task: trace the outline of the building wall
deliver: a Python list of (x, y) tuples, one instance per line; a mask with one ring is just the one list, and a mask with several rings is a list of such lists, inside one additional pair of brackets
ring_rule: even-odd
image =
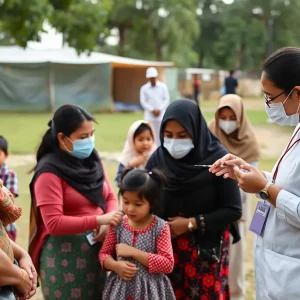
[[(130, 103), (135, 104), (140, 104), (140, 90), (141, 86), (147, 82), (145, 75), (147, 67), (114, 67), (112, 75), (113, 76), (112, 83), (113, 81), (112, 92), (114, 102)], [(157, 68), (159, 73), (158, 79), (164, 82), (165, 80), (165, 73), (164, 68), (160, 67), (162, 68)]]
[[(193, 78), (192, 74), (198, 74), (199, 78), (201, 82), (201, 90), (200, 99), (207, 100), (217, 100), (221, 95), (220, 91), (222, 86), (224, 82), (225, 77), (228, 76), (228, 73), (224, 71), (209, 70), (203, 69), (188, 69), (179, 71), (178, 83), (178, 87), (180, 92), (184, 97), (191, 98), (193, 97)], [(261, 85), (259, 76), (252, 76), (254, 75), (238, 72), (237, 71), (236, 76), (239, 82), (239, 86), (237, 92), (240, 96), (245, 97), (261, 97)]]

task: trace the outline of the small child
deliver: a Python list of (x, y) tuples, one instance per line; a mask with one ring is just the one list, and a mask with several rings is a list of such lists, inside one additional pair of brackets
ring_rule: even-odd
[[(6, 159), (7, 159), (9, 154), (8, 149), (8, 143), (6, 139), (2, 136), (0, 136), (0, 178), (3, 182), (3, 184), (12, 194), (15, 198), (18, 197), (18, 182), (17, 178), (16, 173), (9, 169), (8, 169), (6, 164), (5, 163)], [(16, 236), (17, 232), (16, 223), (13, 223), (8, 225), (7, 224), (6, 229), (7, 233), (11, 240), (16, 241)]]
[(154, 141), (154, 133), (152, 126), (149, 122), (143, 120), (139, 120), (134, 122), (129, 129), (126, 142), (120, 159), (120, 163), (115, 180), (118, 187), (123, 170), (127, 167), (136, 168), (144, 168), (149, 158), (156, 148)]
[(112, 271), (107, 279), (103, 295), (103, 299), (108, 300), (138, 300), (145, 299), (176, 300), (170, 281), (165, 274), (173, 272), (174, 260), (169, 226), (168, 223), (152, 214), (157, 208), (160, 196), (161, 189), (165, 182), (165, 178), (162, 173), (157, 170), (153, 170), (149, 172), (143, 169), (127, 169), (121, 177), (119, 196), (122, 196), (123, 210), (125, 214), (119, 227), (115, 227), (111, 226), (105, 238), (102, 248), (99, 253), (99, 259), (102, 266), (105, 270)]

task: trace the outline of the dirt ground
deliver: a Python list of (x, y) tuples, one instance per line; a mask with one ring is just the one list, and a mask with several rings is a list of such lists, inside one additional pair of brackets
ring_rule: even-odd
[[(282, 130), (281, 129), (277, 131), (273, 128), (271, 129), (267, 127), (258, 126), (254, 127), (257, 138), (262, 150), (262, 158), (274, 158), (279, 157), (283, 150), (285, 146), (288, 142), (291, 136), (289, 132)], [(35, 155), (11, 155), (8, 160), (8, 165), (13, 168), (13, 167), (26, 165), (30, 164), (34, 164), (35, 160)], [(114, 153), (106, 152), (100, 152), (101, 158), (104, 160), (108, 160), (117, 161), (117, 159), (120, 155), (120, 152), (112, 152)]]

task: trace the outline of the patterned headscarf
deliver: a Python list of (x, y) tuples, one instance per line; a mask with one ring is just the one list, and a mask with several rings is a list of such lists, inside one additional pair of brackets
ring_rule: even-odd
[(12, 261), (13, 261), (14, 258), (13, 251), (11, 244), (4, 227), (3, 225), (7, 225), (16, 221), (21, 215), (21, 208), (15, 205), (14, 202), (14, 198), (13, 196), (8, 189), (3, 186), (3, 183), (1, 179), (0, 181), (0, 249), (5, 252)]
[(0, 219), (3, 224), (5, 226), (16, 221), (20, 217), (22, 212), (21, 208), (15, 205), (14, 202), (14, 198), (10, 191), (5, 187), (4, 188), (3, 183), (1, 179), (0, 181)]

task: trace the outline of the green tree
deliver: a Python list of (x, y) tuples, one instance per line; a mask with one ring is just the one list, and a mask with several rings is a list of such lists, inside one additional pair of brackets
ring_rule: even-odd
[(1, 27), (2, 31), (13, 38), (14, 38), (15, 42), (23, 47), (26, 46), (28, 41), (39, 41), (40, 39), (39, 33), (43, 31), (43, 24), (46, 17), (52, 13), (52, 7), (47, 0), (28, 0), (24, 1), (20, 0), (5, 0), (0, 3), (0, 17)]
[(134, 20), (134, 27), (129, 31), (127, 40), (131, 49), (134, 49), (134, 54), (145, 58), (159, 60), (174, 60), (178, 66), (188, 66), (196, 57), (195, 53), (192, 48), (193, 42), (199, 33), (199, 29), (196, 18), (196, 6), (194, 0), (184, 0), (180, 1), (174, 0), (143, 0), (138, 10), (139, 17)]
[(220, 1), (216, 0), (200, 0), (199, 4), (198, 21), (198, 26), (201, 27), (201, 33), (198, 39), (194, 43), (194, 48), (198, 55), (198, 67), (204, 67), (208, 66), (212, 63), (210, 62), (212, 47), (214, 41), (219, 39), (221, 22), (220, 20), (222, 11), (220, 8)]
[(97, 43), (97, 39), (100, 34), (106, 31), (106, 24), (109, 10), (111, 9), (111, 1), (109, 0), (96, 1), (68, 0), (69, 3), (61, 8), (55, 9), (53, 13), (49, 18), (51, 25), (63, 34), (64, 43), (67, 43), (70, 47), (74, 47), (80, 53), (86, 51), (92, 51), (95, 47)]
[(264, 25), (252, 12), (253, 8), (251, 2), (247, 0), (240, 0), (231, 5), (223, 5), (218, 34), (218, 38), (211, 44), (213, 45), (211, 55), (212, 55), (217, 66), (226, 69), (251, 69), (259, 67), (262, 58), (265, 52), (265, 46), (267, 42), (267, 36)]
[(116, 0), (112, 0), (113, 4), (112, 5), (113, 9), (111, 10), (109, 15), (107, 24), (109, 29), (117, 28), (119, 33), (119, 43), (117, 49), (117, 54), (122, 55), (126, 55), (127, 41), (127, 32), (133, 28), (137, 18), (141, 17), (138, 10), (136, 6), (136, 0), (121, 0), (123, 1)]
[(200, 66), (220, 68), (226, 69), (233, 68), (245, 70), (256, 70), (261, 68), (261, 64), (269, 53), (281, 47), (288, 46), (300, 46), (300, 40), (298, 30), (300, 15), (300, 0), (235, 0), (231, 5), (227, 5), (219, 0), (202, 0), (202, 14), (199, 18), (201, 25), (201, 35), (195, 45), (195, 49), (198, 51), (199, 55)]
[(85, 51), (92, 51), (95, 47), (100, 34), (107, 31), (106, 24), (109, 12), (112, 4), (111, 0), (91, 1), (93, 0), (3, 0), (0, 3), (0, 22), (2, 30), (12, 37), (18, 45), (25, 47), (28, 41), (40, 41), (40, 32), (43, 32), (43, 25), (46, 20), (59, 32), (63, 33), (64, 41), (70, 46), (76, 48), (79, 53)]

